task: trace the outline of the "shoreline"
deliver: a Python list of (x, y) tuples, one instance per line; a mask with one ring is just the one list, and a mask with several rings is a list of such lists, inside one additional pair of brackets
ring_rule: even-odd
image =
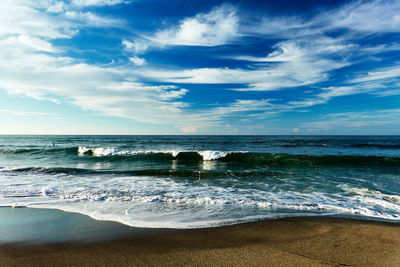
[[(397, 223), (380, 222), (328, 217), (297, 217), (245, 223), (235, 225), (198, 229), (139, 229), (112, 222), (97, 221), (87, 216), (59, 211), (47, 210), (43, 213), (50, 212), (49, 216), (37, 221), (22, 220), (27, 224), (9, 225), (9, 233), (14, 226), (14, 231), (31, 223), (30, 231), (35, 225), (42, 228), (61, 221), (66, 222), (53, 229), (59, 233), (63, 227), (67, 227), (60, 233), (67, 236), (77, 236), (81, 239), (62, 240), (38, 243), (26, 242), (0, 242), (0, 266), (14, 266), (37, 265), (43, 266), (72, 265), (173, 266), (256, 266), (264, 265), (281, 266), (305, 265), (310, 266), (391, 266), (400, 265), (400, 227)], [(27, 218), (25, 212), (40, 213), (39, 209), (19, 208), (9, 211), (14, 213), (14, 219)], [(9, 215), (7, 219), (0, 217), (1, 228), (4, 232), (7, 223), (13, 222)], [(47, 220), (53, 216), (61, 220)], [(92, 238), (101, 233), (103, 238)]]

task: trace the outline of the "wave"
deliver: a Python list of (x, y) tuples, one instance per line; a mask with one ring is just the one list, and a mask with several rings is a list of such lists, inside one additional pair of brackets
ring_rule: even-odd
[(362, 166), (366, 165), (371, 166), (400, 166), (400, 157), (390, 157), (372, 156), (344, 155), (302, 155), (280, 154), (256, 153), (230, 153), (221, 160), (228, 161), (245, 162), (255, 164), (265, 164), (275, 166), (292, 166), (294, 167), (299, 166), (310, 167), (324, 165), (334, 166), (349, 165)]
[(8, 149), (4, 149), (0, 150), (0, 154), (5, 154), (5, 155), (9, 154), (13, 155), (24, 154), (53, 154), (62, 152), (67, 153), (72, 153), (76, 154), (77, 153), (79, 148), (77, 147), (69, 147), (57, 148), (51, 147), (53, 148), (28, 148)]
[(392, 156), (345, 155), (314, 155), (292, 154), (259, 153), (243, 151), (196, 150), (130, 150), (114, 148), (108, 148), (100, 147), (96, 148), (80, 147), (68, 147), (66, 148), (27, 149), (1, 150), (0, 154), (12, 154), (17, 155), (23, 153), (51, 157), (55, 155), (61, 156), (78, 157), (84, 157), (79, 160), (87, 159), (92, 160), (100, 159), (118, 161), (135, 160), (146, 161), (162, 161), (166, 162), (176, 160), (188, 162), (214, 161), (227, 163), (284, 167), (303, 167), (328, 166), (400, 166), (400, 157)]
[(359, 148), (368, 148), (385, 149), (400, 149), (400, 144), (373, 144), (365, 143), (361, 143), (359, 144), (354, 144), (350, 145), (350, 147)]
[(137, 150), (121, 150), (114, 148), (93, 148), (79, 147), (77, 152), (81, 155), (102, 156), (122, 156), (145, 155), (169, 155), (174, 158), (181, 159), (206, 160), (214, 160), (222, 158), (226, 156), (230, 153), (247, 153), (242, 151), (224, 151), (202, 150)]
[(282, 165), (303, 165), (307, 166), (322, 165), (380, 165), (387, 166), (400, 165), (400, 157), (378, 156), (344, 155), (303, 155), (285, 154), (263, 153), (258, 153), (242, 151), (230, 151), (194, 150), (182, 151), (178, 150), (164, 151), (151, 150), (145, 151), (138, 151), (120, 150), (113, 148), (93, 148), (79, 147), (77, 152), (81, 155), (88, 155), (100, 157), (105, 156), (138, 156), (144, 158), (162, 159), (195, 160), (217, 160), (227, 162), (237, 162), (255, 164)]
[(105, 176), (109, 177), (114, 176), (136, 176), (159, 177), (178, 177), (200, 179), (214, 178), (237, 177), (245, 178), (248, 177), (280, 177), (280, 173), (275, 172), (268, 170), (252, 171), (246, 170), (242, 171), (238, 170), (234, 171), (222, 170), (202, 170), (180, 169), (155, 169), (133, 170), (97, 170), (78, 168), (70, 168), (54, 167), (50, 168), (34, 167), (12, 168), (5, 168), (0, 167), (0, 173), (6, 173), (38, 175), (49, 175), (60, 176), (58, 175), (71, 176), (75, 175), (84, 176)]

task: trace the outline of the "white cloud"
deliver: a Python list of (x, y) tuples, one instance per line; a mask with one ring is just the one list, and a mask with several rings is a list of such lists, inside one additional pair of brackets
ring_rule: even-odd
[[(80, 27), (118, 27), (124, 23), (118, 19), (102, 17), (94, 13), (71, 10), (71, 8), (62, 2), (44, 1), (36, 1), (30, 0), (20, 1), (4, 0), (0, 2), (0, 38), (9, 37), (19, 38), (19, 40), (37, 48), (41, 47), (49, 52), (54, 50), (48, 41), (57, 38), (70, 38), (77, 34)], [(51, 9), (48, 13), (46, 9)]]
[(51, 13), (60, 13), (67, 9), (66, 4), (64, 2), (60, 1), (58, 2), (57, 2), (51, 5), (47, 8), (47, 11)]
[[(322, 91), (314, 96), (303, 100), (290, 101), (288, 104), (296, 107), (306, 107), (326, 103), (331, 99), (337, 97), (359, 94), (369, 94), (382, 97), (400, 94), (399, 85), (400, 69), (397, 65), (392, 67), (378, 69), (374, 72), (371, 72), (346, 81), (344, 85), (338, 86), (333, 86), (322, 88)], [(397, 83), (393, 83), (393, 81), (397, 81)]]
[(351, 95), (362, 94), (370, 94), (370, 95), (382, 97), (400, 94), (400, 90), (395, 88), (399, 88), (399, 83), (392, 83), (389, 85), (382, 83), (380, 79), (373, 80), (366, 79), (366, 81), (355, 82), (355, 83), (351, 81), (344, 85), (340, 86), (330, 86), (322, 89), (322, 91), (318, 93), (311, 97), (300, 100), (289, 101), (287, 104), (285, 109), (294, 109), (307, 107), (317, 105), (324, 104), (333, 98)]
[(322, 91), (314, 96), (302, 100), (288, 101), (288, 108), (292, 109), (308, 107), (316, 105), (324, 104), (333, 98), (338, 97), (359, 94), (370, 93), (374, 93), (378, 90), (382, 88), (382, 86), (375, 84), (354, 84), (356, 85), (335, 86), (331, 86), (326, 88), (322, 88)]
[[(76, 62), (69, 63), (70, 59), (61, 60), (47, 55), (33, 56), (24, 55), (30, 58), (27, 64), (21, 60), (10, 60), (0, 63), (0, 67), (4, 70), (0, 75), (0, 88), (6, 90), (12, 94), (21, 94), (38, 99), (57, 97), (63, 99), (63, 102), (70, 102), (86, 110), (96, 111), (107, 115), (121, 117), (149, 123), (162, 124), (172, 119), (178, 124), (187, 121), (180, 110), (187, 105), (178, 101), (187, 91), (183, 89), (176, 89), (170, 86), (147, 86), (140, 83), (126, 81), (120, 82), (125, 79), (125, 71), (109, 68), (102, 68)], [(3, 60), (6, 56), (0, 52), (0, 56)], [(40, 61), (47, 62), (45, 66)]]
[(337, 8), (318, 13), (317, 15), (310, 18), (305, 18), (294, 16), (279, 16), (281, 17), (265, 16), (260, 23), (247, 24), (243, 27), (243, 31), (249, 35), (265, 35), (283, 38), (293, 38), (319, 35), (331, 30), (341, 29), (345, 28), (349, 29), (353, 32), (347, 34), (344, 38), (350, 38), (354, 37), (354, 31), (359, 35), (375, 33), (400, 32), (400, 3), (396, 0), (374, 0), (370, 1), (352, 1)]
[(354, 85), (356, 86), (333, 86), (326, 88), (324, 88), (324, 91), (318, 94), (318, 98), (319, 97), (327, 101), (335, 97), (351, 95), (355, 94), (366, 93), (371, 91), (375, 89), (373, 88), (369, 88), (364, 86), (360, 86)]
[[(380, 92), (374, 92), (374, 94), (381, 97), (392, 96), (396, 95), (400, 95), (400, 89), (396, 89), (392, 90), (388, 90)], [(395, 88), (400, 88), (400, 86), (398, 86)]]
[(377, 54), (384, 52), (395, 51), (399, 51), (400, 49), (400, 44), (398, 43), (388, 43), (386, 44), (373, 45), (367, 46), (362, 48), (361, 52), (363, 52), (368, 55), (372, 55)]
[[(283, 16), (275, 17), (269, 16), (265, 16), (257, 23), (248, 23), (242, 26), (242, 29), (245, 35), (255, 35), (271, 37), (271, 36), (285, 38), (291, 38), (299, 36), (306, 36), (312, 34), (316, 32), (321, 32), (317, 29), (310, 29), (310, 25), (309, 21), (293, 16)], [(247, 19), (252, 21), (252, 17)]]
[(357, 31), (369, 33), (380, 32), (400, 32), (400, 22), (399, 18), (400, 8), (400, 2), (396, 0), (376, 0), (374, 1), (355, 1), (337, 10), (337, 12), (329, 14), (322, 14), (319, 19), (322, 20), (328, 20), (331, 27), (339, 28), (342, 27)]
[(36, 51), (48, 52), (53, 53), (58, 52), (59, 50), (53, 47), (53, 45), (49, 42), (42, 39), (36, 37), (32, 37), (25, 35), (20, 35), (18, 36), (11, 36), (3, 40), (4, 44), (8, 45), (9, 46), (18, 46), (24, 47), (24, 49)]
[(178, 90), (171, 90), (167, 91), (162, 95), (161, 95), (158, 97), (162, 100), (169, 100), (182, 98), (187, 92), (189, 91), (185, 89), (182, 89)]
[(124, 47), (126, 51), (132, 52), (136, 54), (140, 54), (145, 52), (149, 47), (150, 43), (148, 41), (142, 40), (129, 41), (124, 39), (122, 42), (122, 44)]
[(65, 13), (65, 17), (70, 20), (80, 23), (83, 23), (82, 27), (83, 26), (88, 27), (86, 26), (97, 27), (108, 27), (121, 25), (123, 23), (121, 20), (113, 18), (109, 18), (101, 17), (91, 12), (66, 11)]
[(120, 4), (128, 2), (129, 1), (123, 0), (72, 0), (71, 3), (73, 5), (82, 7), (93, 6), (108, 6)]
[(142, 58), (140, 58), (136, 56), (132, 57), (129, 58), (131, 62), (132, 62), (136, 65), (138, 66), (142, 66), (146, 64), (146, 60)]
[(374, 71), (369, 72), (365, 75), (361, 75), (361, 76), (354, 79), (350, 80), (350, 82), (355, 83), (359, 83), (373, 81), (387, 79), (396, 78), (400, 78), (400, 65), (395, 65), (395, 66), (384, 68), (377, 69)]
[(42, 38), (66, 38), (71, 37), (72, 33), (71, 25), (63, 19), (55, 19), (51, 16), (34, 8), (29, 7), (34, 4), (29, 1), (26, 5), (22, 5), (21, 2), (8, 0), (0, 1), (0, 37), (9, 36), (11, 35), (16, 36), (22, 35), (26, 36)]
[(195, 46), (217, 46), (226, 44), (232, 42), (238, 37), (239, 25), (239, 18), (236, 14), (236, 9), (230, 5), (224, 4), (213, 9), (207, 13), (200, 13), (193, 17), (189, 17), (182, 20), (176, 25), (161, 30), (150, 36), (137, 37), (133, 40), (122, 39), (122, 44), (127, 52), (135, 54), (142, 54), (146, 52), (151, 48), (162, 48), (170, 45)]
[(162, 30), (156, 33), (155, 37), (153, 39), (160, 44), (173, 45), (200, 46), (216, 46), (225, 44), (233, 41), (237, 37), (238, 33), (239, 19), (233, 6), (227, 5), (225, 4), (213, 9), (208, 13), (200, 13), (193, 17), (183, 19), (178, 26), (173, 27)]

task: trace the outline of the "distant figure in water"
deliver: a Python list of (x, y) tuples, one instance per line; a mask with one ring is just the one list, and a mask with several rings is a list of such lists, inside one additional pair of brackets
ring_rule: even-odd
[(55, 143), (53, 143), (53, 146), (55, 146)]
[(204, 148), (204, 145), (202, 145), (202, 148)]

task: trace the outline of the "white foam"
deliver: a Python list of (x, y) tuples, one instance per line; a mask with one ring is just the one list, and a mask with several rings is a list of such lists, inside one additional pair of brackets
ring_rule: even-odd
[(225, 157), (229, 153), (231, 152), (222, 151), (218, 151), (207, 150), (203, 151), (195, 151), (203, 157), (203, 160), (214, 160), (219, 159)]
[(18, 183), (15, 182), (15, 176), (0, 175), (0, 206), (24, 206), (36, 208), (53, 208), (85, 214), (100, 220), (111, 220), (138, 227), (189, 228), (209, 227), (213, 226), (236, 223), (261, 218), (272, 218), (286, 216), (339, 214), (371, 217), (396, 221), (400, 221), (400, 196), (384, 194), (378, 191), (346, 185), (340, 185), (344, 192), (332, 194), (320, 192), (298, 192), (287, 188), (289, 181), (284, 186), (271, 188), (265, 181), (258, 182), (254, 181), (245, 187), (237, 186), (235, 180), (221, 186), (212, 185), (208, 180), (193, 181), (152, 177), (122, 177), (98, 176), (66, 177), (29, 175), (18, 175)]
[(91, 151), (94, 156), (103, 156), (126, 155), (152, 154), (161, 153), (170, 154), (174, 157), (177, 157), (181, 153), (192, 152), (197, 153), (202, 156), (203, 160), (216, 160), (222, 158), (226, 156), (230, 153), (246, 153), (246, 151), (226, 151), (204, 150), (123, 150), (115, 148), (96, 148), (78, 147), (78, 154), (83, 155)]
[(78, 151), (79, 154), (83, 154), (87, 153), (90, 149), (89, 149), (85, 147), (80, 147), (79, 146)]
[(94, 156), (101, 156), (118, 155), (124, 155), (128, 153), (128, 151), (120, 151), (115, 148), (105, 148), (99, 147), (101, 148), (95, 148), (79, 147), (78, 149), (78, 153), (82, 155), (89, 152), (90, 151), (92, 152)]
[(400, 203), (400, 196), (394, 195), (384, 194), (378, 191), (365, 188), (357, 187), (353, 187), (347, 184), (342, 184), (338, 185), (341, 189), (350, 194), (356, 194), (365, 197), (370, 197), (374, 199), (380, 199), (392, 202), (396, 202)]

